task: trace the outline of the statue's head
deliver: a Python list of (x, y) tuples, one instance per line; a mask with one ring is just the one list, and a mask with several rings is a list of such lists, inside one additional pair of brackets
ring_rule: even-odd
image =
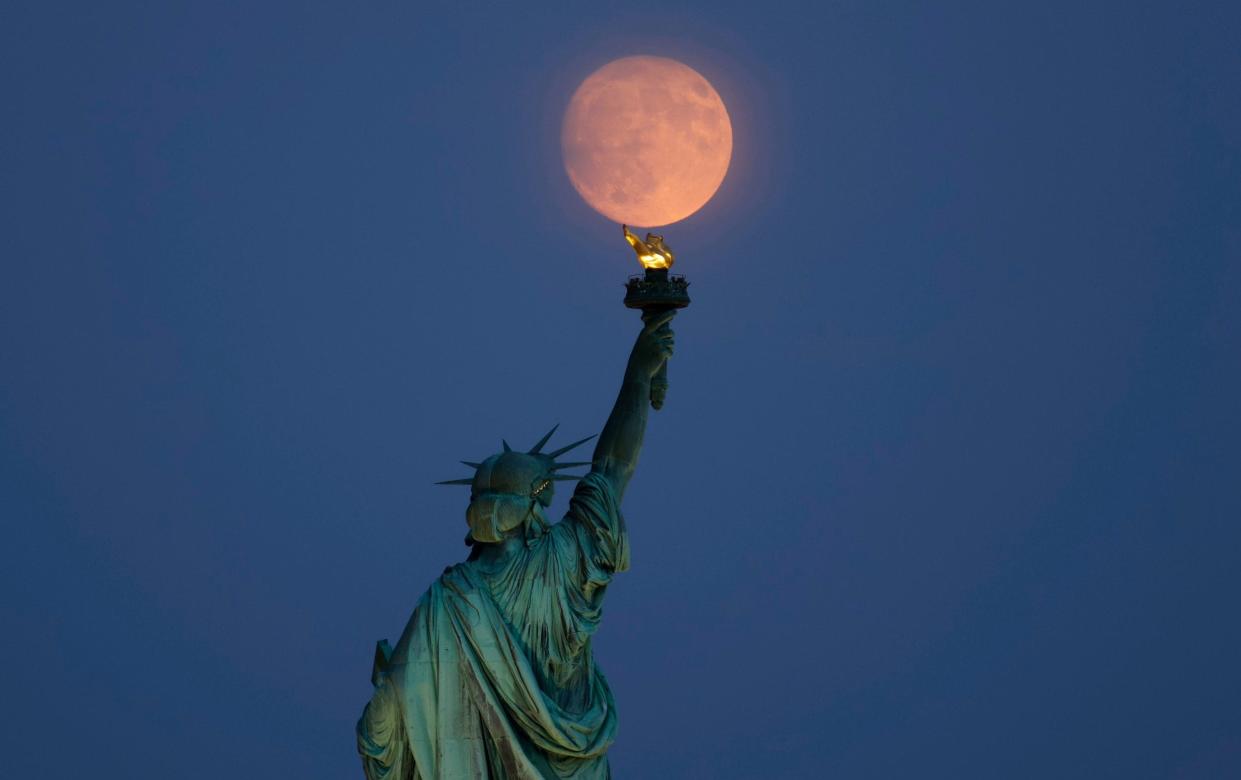
[(589, 464), (585, 462), (557, 463), (555, 458), (594, 437), (589, 437), (550, 453), (542, 453), (541, 449), (555, 431), (555, 427), (527, 452), (515, 452), (504, 441), (504, 450), (487, 458), (480, 463), (462, 461), (476, 470), (472, 478), (443, 481), (437, 484), (469, 484), (472, 496), (465, 516), (470, 529), (466, 544), (498, 542), (515, 529), (522, 529), (529, 535), (541, 534), (547, 525), (543, 509), (551, 504), (555, 481), (576, 480), (581, 477), (555, 474), (558, 469)]

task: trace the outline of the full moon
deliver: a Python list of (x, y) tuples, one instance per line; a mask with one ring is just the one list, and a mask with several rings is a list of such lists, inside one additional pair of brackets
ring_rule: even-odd
[(682, 220), (696, 212), (716, 193), (728, 170), (732, 149), (732, 127), (725, 105), (716, 90), (700, 73), (675, 60), (654, 56), (630, 56), (610, 62), (589, 75), (575, 91), (564, 116), (561, 141), (565, 168), (575, 189), (591, 207), (615, 222), (653, 228)]

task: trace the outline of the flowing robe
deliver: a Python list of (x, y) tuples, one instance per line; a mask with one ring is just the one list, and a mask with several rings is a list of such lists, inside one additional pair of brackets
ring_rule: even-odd
[(616, 719), (612, 692), (591, 654), (590, 640), (600, 621), (602, 598), (614, 572), (629, 568), (628, 539), (615, 495), (607, 479), (593, 472), (579, 483), (565, 518), (542, 533), (530, 535), (524, 546), (490, 570), (474, 559), (448, 568), (421, 599), (394, 650), (377, 653), (374, 694), (357, 725), (358, 748), (368, 780), (418, 780), (492, 778), (499, 780), (541, 780), (546, 777), (597, 780), (611, 777), (605, 753), (615, 737)]

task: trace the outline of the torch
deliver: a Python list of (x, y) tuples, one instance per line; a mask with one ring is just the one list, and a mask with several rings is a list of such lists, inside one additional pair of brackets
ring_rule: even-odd
[[(631, 276), (625, 286), (624, 305), (629, 308), (642, 310), (644, 320), (668, 311), (687, 307), (690, 302), (687, 290), (689, 283), (683, 275), (670, 276), (670, 268), (674, 260), (674, 255), (664, 243), (662, 236), (648, 233), (645, 240), (639, 238), (629, 230), (627, 226), (622, 225), (626, 239), (638, 255), (638, 259), (644, 269), (644, 274)], [(651, 381), (650, 392), (650, 402), (653, 409), (658, 410), (663, 406), (668, 386), (667, 365), (665, 360)]]

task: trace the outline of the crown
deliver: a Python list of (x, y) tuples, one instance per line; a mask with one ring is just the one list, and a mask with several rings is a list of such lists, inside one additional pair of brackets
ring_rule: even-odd
[(460, 461), (465, 465), (475, 469), (474, 477), (437, 481), (437, 485), (470, 485), (474, 494), (506, 494), (536, 497), (546, 489), (552, 481), (577, 481), (584, 475), (563, 475), (554, 473), (561, 469), (591, 465), (590, 461), (576, 462), (557, 462), (556, 458), (593, 439), (596, 435), (586, 437), (548, 453), (543, 453), (542, 449), (558, 428), (558, 423), (526, 452), (515, 452), (506, 441), (502, 440), (503, 451), (487, 458), (483, 462)]

